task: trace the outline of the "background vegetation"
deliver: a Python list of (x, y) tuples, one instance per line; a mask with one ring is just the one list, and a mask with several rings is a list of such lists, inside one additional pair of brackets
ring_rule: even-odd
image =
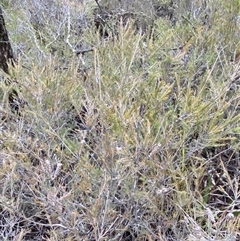
[[(12, 84), (7, 85), (1, 80), (0, 128), (0, 240), (87, 240), (91, 241), (116, 240), (155, 240), (166, 241), (173, 240), (230, 241), (240, 240), (239, 138), (240, 126), (239, 105), (240, 101), (238, 52), (239, 48), (239, 0), (162, 1), (158, 0), (146, 1), (125, 0), (119, 1), (100, 1), (98, 6), (96, 1), (44, 0), (3, 0), (1, 4), (11, 41), (18, 63), (11, 71)], [(16, 113), (8, 104), (8, 94), (14, 87), (26, 104)]]

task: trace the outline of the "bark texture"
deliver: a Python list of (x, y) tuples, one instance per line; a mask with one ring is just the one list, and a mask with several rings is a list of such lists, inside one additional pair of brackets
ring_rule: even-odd
[(1, 7), (0, 8), (0, 67), (5, 73), (9, 73), (8, 65), (9, 63), (13, 64), (14, 62), (13, 52), (9, 39), (4, 19), (3, 14)]

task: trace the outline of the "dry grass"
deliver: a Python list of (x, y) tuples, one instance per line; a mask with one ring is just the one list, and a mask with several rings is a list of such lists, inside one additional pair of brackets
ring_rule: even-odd
[[(28, 1), (11, 0), (2, 2), (5, 19), (14, 50), (18, 57), (18, 64), (11, 72), (11, 78), (17, 80), (8, 86), (1, 82), (0, 124), (0, 240), (32, 240), (157, 240), (164, 241), (177, 240), (236, 241), (240, 239), (239, 226), (240, 191), (239, 184), (239, 117), (239, 63), (234, 60), (234, 55), (239, 49), (238, 1), (188, 1), (175, 1), (172, 5), (167, 1), (154, 1), (147, 7), (140, 1), (132, 1), (128, 6), (124, 0), (121, 5), (104, 6), (104, 1), (100, 2), (104, 12), (100, 11), (93, 0), (82, 3), (51, 1), (51, 8), (46, 5), (47, 1), (40, 0)], [(21, 97), (28, 103), (21, 111), (20, 115), (12, 112), (6, 97), (13, 87), (17, 89)], [(75, 52), (90, 49), (83, 56)], [(103, 18), (97, 30), (94, 24), (99, 23), (99, 15)]]

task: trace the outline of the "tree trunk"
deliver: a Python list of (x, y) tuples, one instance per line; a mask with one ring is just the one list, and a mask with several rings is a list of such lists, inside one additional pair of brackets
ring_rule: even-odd
[[(14, 61), (13, 51), (9, 40), (8, 33), (6, 28), (2, 10), (0, 6), (0, 69), (2, 69), (5, 73), (9, 74), (9, 64), (10, 64), (14, 66), (15, 59)], [(18, 92), (14, 89), (12, 89), (8, 94), (8, 100), (12, 111), (16, 113), (20, 114), (20, 108), (25, 105), (25, 101), (20, 98), (19, 99)], [(5, 81), (6, 85), (12, 82), (8, 77)]]
[(8, 65), (10, 62), (13, 66), (14, 61), (13, 52), (11, 45), (9, 41), (7, 30), (6, 28), (2, 10), (0, 6), (0, 67), (4, 72), (8, 74), (9, 72)]

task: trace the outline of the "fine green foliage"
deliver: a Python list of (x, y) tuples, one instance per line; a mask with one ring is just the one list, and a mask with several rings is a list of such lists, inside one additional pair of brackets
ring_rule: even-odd
[[(239, 1), (186, 1), (150, 1), (148, 5), (143, 1), (99, 1), (100, 9), (96, 1), (49, 1), (50, 7), (39, 0), (12, 1), (1, 2), (11, 43), (18, 60), (15, 67), (10, 66), (10, 77), (1, 72), (2, 77), (14, 80), (7, 86), (3, 80), (0, 84), (0, 240), (102, 240), (158, 240), (162, 241), (179, 240), (212, 240), (217, 241), (240, 240), (240, 219), (239, 154), (240, 112), (239, 63), (235, 54), (239, 52)], [(8, 102), (8, 95), (12, 89), (16, 89), (26, 105), (21, 107), (19, 113), (14, 112)]]

